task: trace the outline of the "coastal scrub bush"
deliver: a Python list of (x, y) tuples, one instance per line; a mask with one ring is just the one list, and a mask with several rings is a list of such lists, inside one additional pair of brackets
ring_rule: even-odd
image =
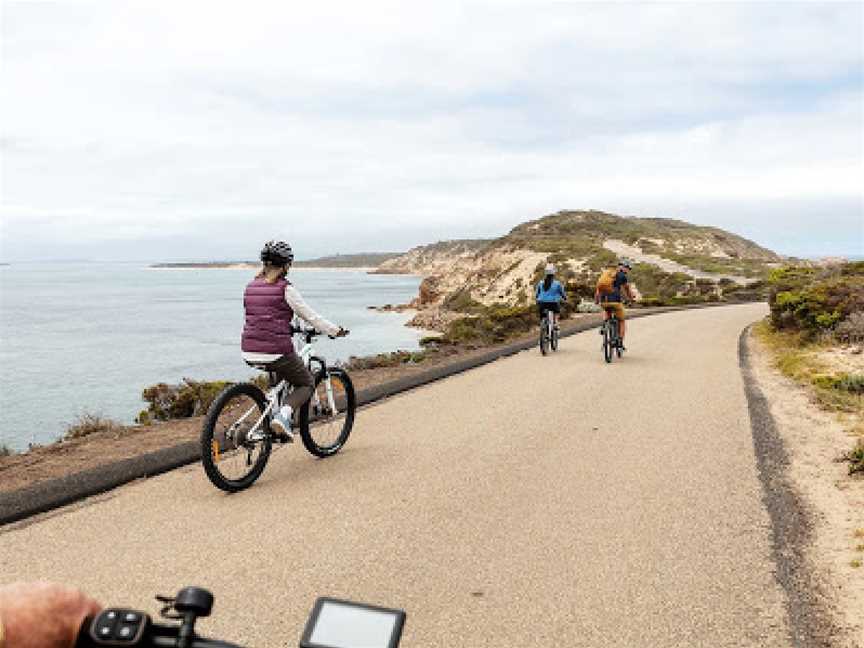
[(494, 305), (485, 308), (480, 314), (455, 320), (449, 324), (443, 337), (439, 339), (442, 343), (477, 345), (498, 343), (528, 331), (537, 324), (538, 317), (535, 305), (525, 306), (510, 306)]
[(771, 322), (776, 329), (790, 329), (802, 331), (811, 339), (822, 332), (834, 329), (854, 313), (864, 311), (864, 261), (823, 268), (788, 266), (772, 271), (769, 276), (769, 305), (771, 309)]
[(833, 333), (835, 340), (844, 344), (854, 344), (864, 342), (864, 311), (857, 311), (851, 313), (847, 318), (837, 324)]
[(0, 444), (0, 457), (6, 457), (11, 456), (14, 452), (8, 445), (4, 444)]
[(77, 417), (75, 421), (67, 426), (61, 440), (65, 441), (75, 439), (82, 438), (97, 433), (108, 433), (118, 435), (126, 428), (122, 424), (116, 421), (97, 414), (89, 413), (84, 413)]
[(231, 383), (224, 381), (197, 381), (185, 378), (180, 385), (169, 385), (165, 383), (160, 383), (145, 388), (142, 394), (142, 399), (150, 404), (147, 408), (139, 413), (136, 422), (146, 425), (156, 421), (184, 418), (205, 414), (213, 401), (224, 388)]
[(653, 298), (663, 302), (667, 302), (686, 290), (692, 282), (692, 278), (688, 275), (681, 273), (669, 273), (651, 264), (636, 263), (631, 270), (629, 278), (638, 289), (644, 300)]
[(343, 366), (344, 369), (357, 371), (399, 366), (403, 365), (418, 364), (426, 360), (432, 352), (428, 350), (414, 351), (404, 351), (400, 350), (394, 352), (377, 354), (372, 356), (360, 357), (352, 356)]
[(483, 305), (472, 298), (469, 290), (460, 289), (448, 295), (442, 304), (444, 308), (452, 311), (469, 313), (476, 312), (483, 309)]

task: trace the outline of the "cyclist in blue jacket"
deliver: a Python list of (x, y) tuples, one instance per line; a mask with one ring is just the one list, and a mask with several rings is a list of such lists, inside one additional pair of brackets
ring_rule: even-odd
[(535, 291), (535, 295), (541, 320), (545, 312), (552, 312), (554, 328), (559, 329), (558, 323), (560, 312), (560, 302), (566, 300), (566, 295), (562, 284), (554, 278), (556, 270), (554, 265), (550, 263), (546, 266), (544, 279), (538, 282)]

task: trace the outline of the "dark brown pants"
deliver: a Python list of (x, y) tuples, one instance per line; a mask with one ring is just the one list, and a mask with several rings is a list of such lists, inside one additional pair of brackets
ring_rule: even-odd
[(277, 374), (278, 378), (286, 381), (295, 388), (288, 396), (284, 404), (288, 404), (295, 412), (308, 401), (312, 394), (314, 383), (313, 376), (296, 353), (285, 354), (277, 360), (267, 365), (267, 369)]

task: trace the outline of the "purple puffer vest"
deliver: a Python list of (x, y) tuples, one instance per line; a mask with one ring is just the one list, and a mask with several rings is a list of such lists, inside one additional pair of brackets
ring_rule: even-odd
[(257, 277), (247, 285), (244, 295), (245, 321), (241, 343), (242, 351), (247, 352), (267, 353), (284, 355), (294, 352), (290, 326), (294, 316), (293, 310), (285, 300), (285, 289), (288, 283), (284, 278), (272, 284)]

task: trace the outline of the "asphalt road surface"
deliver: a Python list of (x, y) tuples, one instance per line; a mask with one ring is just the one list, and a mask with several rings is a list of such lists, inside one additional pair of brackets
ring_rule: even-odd
[(784, 592), (774, 579), (768, 515), (763, 505), (737, 352), (740, 330), (766, 313), (765, 305), (742, 305), (661, 315), (632, 321), (626, 357), (607, 366), (602, 359), (599, 334), (592, 330), (563, 340), (559, 353), (544, 358), (535, 349), (361, 409), (352, 438), (342, 453), (328, 460), (314, 460), (299, 443), (276, 452), (259, 482), (247, 492), (229, 496), (213, 488), (198, 465), (133, 484), (34, 520), (0, 529), (0, 581), (45, 578), (78, 585), (106, 603), (156, 611), (153, 593), (172, 593), (187, 583), (205, 586), (217, 595), (213, 618), (201, 622), (201, 632), (252, 647), (296, 646), (315, 597), (323, 594), (405, 609), (408, 614), (403, 647), (642, 646), (790, 646)]

